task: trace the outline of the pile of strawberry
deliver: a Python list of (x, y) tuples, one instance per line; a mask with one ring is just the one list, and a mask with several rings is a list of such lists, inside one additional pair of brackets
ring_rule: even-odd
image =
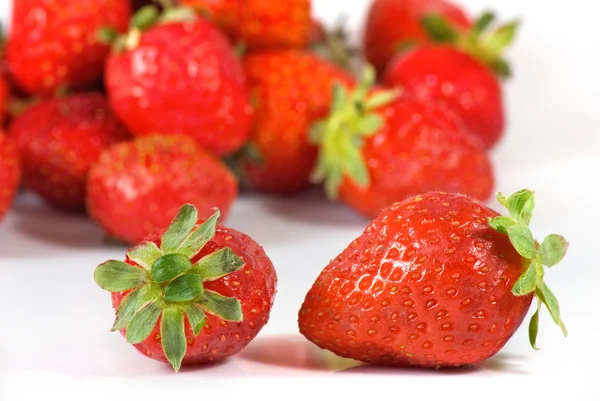
[[(502, 80), (511, 74), (502, 52), (515, 40), (517, 22), (493, 27), (495, 16), (489, 12), (474, 20), (456, 6), (441, 0), (373, 0), (367, 20), (363, 52), (354, 52), (312, 17), (311, 0), (184, 0), (71, 2), (66, 0), (23, 0), (14, 2), (11, 29), (3, 49), (0, 70), (0, 120), (8, 133), (0, 133), (0, 218), (5, 214), (21, 184), (58, 209), (86, 212), (113, 239), (132, 245), (125, 262), (109, 261), (96, 268), (95, 282), (112, 293), (117, 316), (114, 327), (148, 357), (170, 362), (177, 371), (183, 363), (207, 363), (241, 352), (267, 322), (278, 282), (275, 271), (263, 249), (246, 235), (220, 225), (242, 189), (289, 196), (322, 184), (329, 199), (342, 202), (373, 221), (362, 236), (328, 266), (308, 294), (299, 314), (299, 330), (311, 341), (338, 354), (367, 362), (432, 366), (455, 366), (479, 362), (495, 354), (519, 327), (535, 295), (564, 329), (555, 298), (543, 282), (544, 266), (554, 266), (564, 255), (568, 244), (561, 236), (550, 236), (542, 243), (535, 242), (528, 227), (534, 203), (530, 190), (500, 199), (512, 217), (501, 217), (483, 205), (492, 195), (495, 179), (488, 152), (501, 140), (505, 126)], [(533, 346), (537, 330), (537, 312), (530, 327)]]

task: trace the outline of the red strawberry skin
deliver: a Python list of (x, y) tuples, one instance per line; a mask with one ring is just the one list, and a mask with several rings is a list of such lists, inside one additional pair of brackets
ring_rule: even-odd
[(384, 82), (390, 86), (399, 86), (420, 100), (425, 102), (438, 101), (445, 102), (458, 113), (469, 130), (475, 135), (479, 137), (487, 148), (493, 147), (500, 139), (505, 127), (505, 115), (503, 101), (502, 87), (494, 72), (468, 55), (459, 50), (448, 47), (424, 47), (399, 56), (390, 65), (383, 78)]
[(65, 98), (48, 99), (32, 106), (11, 123), (9, 135), (17, 141), (22, 160), (24, 184), (54, 206), (67, 209), (83, 209), (85, 202), (85, 185), (89, 168), (98, 158), (102, 150), (110, 145), (130, 138), (130, 134), (113, 113), (104, 95), (97, 93), (83, 93), (69, 96)]
[(511, 292), (512, 287), (523, 271), (524, 260), (514, 249), (507, 236), (497, 232), (488, 226), (487, 219), (499, 215), (477, 201), (463, 195), (435, 192), (409, 198), (390, 207), (374, 220), (358, 238), (326, 267), (308, 293), (299, 314), (299, 330), (312, 342), (339, 355), (370, 363), (387, 365), (456, 366), (478, 363), (492, 356), (500, 350), (520, 326), (532, 301), (532, 296), (516, 297)]
[(0, 128), (3, 125), (8, 111), (8, 105), (9, 103), (11, 90), (10, 89), (10, 85), (7, 74), (6, 75), (0, 66)]
[(109, 52), (109, 46), (99, 43), (97, 39), (97, 31), (103, 27), (110, 27), (120, 32), (126, 31), (131, 15), (131, 5), (129, 1), (119, 0), (99, 0), (87, 2), (75, 2), (68, 0), (20, 0), (13, 2), (12, 30), (7, 46), (7, 58), (11, 72), (20, 86), (31, 94), (42, 95), (51, 95), (58, 87), (65, 86), (75, 89), (86, 89), (100, 81), (104, 67), (104, 63)]
[[(214, 237), (192, 261), (194, 263), (203, 257), (224, 248), (228, 247), (246, 263), (240, 270), (217, 280), (205, 283), (205, 289), (217, 292), (223, 296), (237, 298), (241, 302), (244, 319), (242, 322), (227, 322), (211, 314), (207, 314), (206, 323), (199, 336), (195, 336), (186, 318), (185, 328), (188, 345), (186, 354), (183, 360), (184, 365), (204, 364), (220, 361), (243, 350), (255, 337), (268, 321), (276, 293), (277, 276), (272, 263), (261, 246), (248, 236), (230, 228), (219, 226)], [(146, 340), (134, 347), (146, 356), (159, 361), (168, 362), (162, 349), (159, 323)], [(127, 293), (112, 293), (113, 305), (116, 310)], [(160, 246), (160, 235), (154, 235), (149, 239)], [(135, 266), (134, 262), (127, 260), (128, 263)]]
[(312, 124), (329, 113), (332, 97), (332, 89), (335, 84), (350, 86), (354, 80), (347, 72), (324, 61), (311, 53), (291, 50), (255, 53), (245, 57), (244, 64), (251, 88), (251, 93), (256, 105), (255, 118), (249, 145), (256, 149), (261, 160), (261, 164), (249, 161), (244, 163), (244, 177), (251, 187), (262, 191), (286, 194), (296, 193), (309, 187), (311, 170), (314, 166), (317, 153), (317, 148), (309, 143), (308, 136)]
[(380, 112), (385, 122), (384, 126), (373, 136), (366, 140), (363, 152), (368, 168), (371, 182), (368, 188), (362, 188), (349, 178), (345, 179), (340, 189), (340, 198), (351, 207), (369, 218), (374, 218), (383, 210), (395, 202), (400, 201), (411, 195), (437, 190), (463, 193), (485, 201), (491, 196), (494, 185), (494, 176), (491, 164), (480, 141), (467, 132), (461, 120), (453, 111), (441, 104), (420, 102), (413, 99), (403, 98), (384, 107)]
[(87, 205), (89, 214), (101, 225), (110, 236), (131, 244), (138, 243), (155, 231), (166, 228), (181, 206), (186, 203), (194, 204), (202, 218), (208, 218), (213, 212), (213, 208), (218, 207), (224, 219), (237, 195), (237, 181), (221, 161), (212, 155), (191, 138), (183, 136), (167, 136), (155, 135), (136, 139), (132, 142), (118, 144), (104, 151), (99, 160), (91, 169), (87, 187)]
[(168, 134), (182, 134), (196, 138), (204, 147), (220, 156), (229, 154), (240, 148), (248, 137), (251, 123), (251, 110), (243, 69), (227, 39), (212, 25), (200, 18), (192, 22), (174, 23), (156, 26), (143, 34), (138, 47), (133, 50), (112, 54), (107, 62), (106, 84), (110, 102), (118, 115), (135, 135)]
[(365, 30), (364, 44), (367, 60), (376, 68), (379, 73), (383, 73), (388, 63), (399, 51), (400, 46), (406, 43), (424, 44), (429, 42), (428, 35), (422, 27), (420, 22), (421, 18), (430, 13), (439, 14), (455, 24), (459, 27), (466, 28), (470, 27), (470, 20), (463, 10), (449, 2), (441, 0), (375, 0), (370, 7)]
[(11, 138), (10, 138), (0, 131), (0, 220), (2, 219), (10, 207), (12, 203), (19, 186), (21, 175), (21, 171), (19, 157), (17, 149)]

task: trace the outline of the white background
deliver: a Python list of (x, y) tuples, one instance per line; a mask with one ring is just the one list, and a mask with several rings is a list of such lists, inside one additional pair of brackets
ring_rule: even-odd
[[(45, 395), (68, 400), (121, 398), (162, 399), (169, 395), (194, 399), (286, 399), (292, 394), (315, 397), (335, 396), (340, 399), (383, 398), (435, 400), (557, 399), (563, 397), (578, 401), (600, 401), (599, 369), (599, 295), (600, 269), (597, 256), (598, 196), (598, 173), (600, 165), (599, 61), (600, 39), (597, 28), (598, 3), (592, 0), (550, 1), (518, 0), (472, 0), (463, 2), (473, 14), (493, 5), (503, 18), (521, 17), (524, 24), (517, 44), (510, 53), (516, 76), (506, 87), (506, 100), (510, 123), (506, 138), (492, 154), (498, 177), (496, 189), (508, 193), (526, 187), (536, 190), (538, 204), (532, 231), (540, 238), (553, 231), (566, 235), (572, 245), (565, 261), (547, 274), (547, 282), (559, 298), (570, 336), (565, 339), (544, 312), (539, 340), (542, 351), (531, 351), (524, 326), (498, 355), (474, 370), (432, 371), (362, 367), (326, 356), (297, 334), (296, 315), (306, 291), (327, 262), (360, 233), (366, 222), (344, 207), (323, 202), (317, 193), (287, 200), (246, 196), (238, 202), (227, 224), (251, 235), (266, 248), (279, 273), (279, 291), (270, 322), (246, 351), (222, 365), (172, 374), (167, 366), (142, 357), (117, 334), (107, 332), (114, 317), (108, 294), (97, 288), (92, 278), (94, 266), (109, 258), (122, 258), (124, 249), (102, 244), (102, 232), (84, 217), (54, 213), (30, 195), (22, 196), (0, 228), (0, 317), (0, 401), (32, 400)], [(332, 23), (340, 12), (346, 12), (358, 37), (368, 1), (316, 0), (316, 14)], [(8, 14), (8, 0), (0, 0), (2, 15)]]

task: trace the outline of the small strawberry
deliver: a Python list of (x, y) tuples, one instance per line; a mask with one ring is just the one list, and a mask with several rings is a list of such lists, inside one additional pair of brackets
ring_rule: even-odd
[(299, 326), (301, 333), (314, 343), (339, 355), (374, 364), (397, 365), (416, 365), (426, 367), (458, 366), (479, 363), (496, 354), (520, 327), (535, 296), (538, 311), (533, 315), (529, 330), (531, 344), (535, 349), (541, 303), (546, 305), (553, 319), (566, 333), (556, 298), (544, 282), (544, 266), (552, 267), (564, 257), (568, 244), (562, 236), (550, 235), (540, 244), (534, 240), (529, 225), (534, 205), (534, 193), (524, 189), (508, 198), (499, 195), (499, 201), (510, 211), (510, 217), (501, 216), (481, 203), (464, 195), (433, 192), (409, 198), (393, 205), (376, 218), (356, 240), (327, 266), (308, 293), (299, 314)]
[(435, 13), (443, 16), (460, 28), (466, 28), (470, 27), (470, 21), (464, 11), (449, 2), (441, 0), (375, 0), (370, 7), (364, 35), (364, 46), (367, 59), (376, 68), (379, 73), (383, 72), (390, 61), (404, 46), (418, 44), (424, 44), (430, 41), (425, 29), (421, 26), (421, 19), (428, 14)]
[(409, 98), (395, 99), (395, 93), (383, 90), (370, 90), (375, 74), (372, 69), (367, 69), (363, 82), (351, 93), (337, 86), (333, 110), (328, 118), (319, 123), (312, 132), (312, 141), (320, 146), (318, 162), (313, 175), (315, 182), (324, 182), (330, 198), (338, 198), (369, 218), (377, 216), (384, 208), (413, 194), (438, 190), (463, 193), (485, 201), (491, 194), (494, 182), (493, 170), (481, 142), (466, 130), (460, 118), (450, 109), (441, 104), (425, 103)]
[(201, 218), (208, 218), (214, 207), (218, 207), (225, 218), (237, 194), (237, 181), (221, 161), (207, 151), (191, 138), (184, 136), (171, 136), (155, 135), (136, 139), (132, 142), (118, 144), (105, 150), (100, 157), (98, 162), (91, 167), (87, 187), (87, 205), (90, 216), (103, 227), (111, 237), (132, 244), (138, 243), (155, 231), (164, 229), (182, 204), (191, 203), (197, 208)]
[(505, 116), (501, 83), (496, 75), (506, 76), (510, 74), (508, 64), (501, 57), (501, 53), (514, 39), (518, 23), (512, 22), (486, 34), (485, 29), (493, 20), (493, 15), (488, 13), (480, 18), (472, 31), (462, 35), (443, 20), (436, 16), (426, 19), (426, 23), (442, 45), (417, 48), (399, 56), (392, 61), (383, 77), (383, 82), (390, 86), (400, 86), (408, 93), (425, 102), (438, 101), (444, 102), (457, 111), (469, 130), (481, 139), (487, 148), (494, 146), (500, 139), (505, 127)]
[(207, 221), (197, 221), (198, 213), (192, 205), (187, 204), (181, 207), (176, 217), (164, 233), (157, 233), (127, 252), (126, 262), (111, 260), (97, 266), (94, 275), (95, 281), (103, 289), (111, 292), (116, 318), (112, 331), (119, 331), (141, 353), (153, 359), (170, 363), (176, 372), (183, 365), (207, 364), (222, 360), (241, 351), (253, 340), (268, 320), (276, 292), (277, 276), (273, 266), (262, 247), (248, 236), (229, 228), (217, 226), (219, 215), (218, 209)]
[(119, 32), (126, 30), (131, 13), (130, 1), (118, 0), (100, 0), (89, 2), (73, 2), (69, 0), (22, 0), (13, 2), (12, 28), (7, 47), (7, 58), (11, 72), (18, 84), (31, 94), (51, 95), (60, 87), (79, 89), (89, 88), (101, 80), (105, 61), (110, 48), (97, 40), (97, 30), (106, 25)]
[(241, 43), (250, 50), (304, 49), (309, 43), (313, 27), (311, 15), (311, 0), (289, 0), (275, 2), (271, 0), (181, 0), (182, 3), (205, 12), (213, 20), (226, 31), (233, 40)]
[(21, 175), (21, 171), (18, 152), (11, 138), (7, 137), (4, 133), (0, 131), (0, 220), (2, 219), (10, 207), (12, 203), (19, 186)]
[(24, 184), (54, 206), (67, 209), (83, 208), (85, 203), (85, 185), (89, 168), (98, 158), (102, 150), (112, 144), (130, 138), (129, 133), (113, 114), (104, 95), (97, 93), (82, 93), (60, 98), (44, 100), (29, 107), (11, 123), (9, 134), (17, 142), (22, 162)]
[(104, 38), (113, 40), (114, 50), (107, 63), (106, 84), (110, 102), (118, 115), (135, 135), (168, 134), (182, 134), (196, 138), (204, 147), (218, 155), (223, 156), (234, 152), (242, 146), (248, 137), (251, 121), (251, 109), (243, 69), (231, 46), (221, 32), (208, 22), (198, 17), (189, 9), (179, 7), (169, 8), (160, 15), (155, 7), (149, 6), (142, 9), (134, 16), (131, 29), (127, 36), (119, 37), (109, 31), (103, 31)]
[(308, 142), (308, 134), (313, 123), (326, 115), (330, 109), (332, 88), (335, 84), (350, 85), (354, 80), (349, 74), (310, 53), (290, 50), (253, 53), (245, 57), (244, 64), (255, 105), (255, 115), (249, 147), (256, 153), (258, 160), (251, 158), (242, 158), (242, 176), (252, 188), (268, 192), (283, 193), (294, 193), (307, 188), (310, 184), (310, 174), (316, 159), (317, 148)]

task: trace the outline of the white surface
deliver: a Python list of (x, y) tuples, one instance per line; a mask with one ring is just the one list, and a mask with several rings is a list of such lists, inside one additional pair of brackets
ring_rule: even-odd
[[(333, 395), (340, 399), (389, 398), (431, 400), (557, 399), (562, 396), (577, 401), (600, 401), (598, 333), (600, 329), (597, 289), (600, 277), (596, 253), (596, 227), (600, 222), (596, 199), (600, 194), (597, 184), (590, 179), (600, 171), (600, 115), (597, 109), (600, 84), (597, 72), (600, 37), (596, 31), (597, 2), (589, 0), (555, 1), (473, 0), (465, 2), (474, 13), (495, 1), (503, 17), (521, 16), (525, 23), (518, 42), (511, 54), (517, 76), (507, 87), (507, 105), (511, 122), (507, 138), (493, 153), (498, 175), (497, 189), (507, 193), (525, 187), (536, 189), (538, 204), (532, 227), (538, 238), (553, 231), (566, 235), (572, 245), (565, 261), (547, 275), (548, 284), (558, 296), (570, 334), (566, 340), (544, 312), (541, 324), (540, 352), (531, 351), (524, 326), (498, 355), (477, 369), (443, 372), (367, 367), (348, 369), (346, 362), (327, 368), (322, 354), (297, 334), (296, 316), (304, 295), (322, 268), (360, 232), (366, 223), (341, 205), (326, 204), (316, 193), (293, 199), (245, 197), (238, 202), (227, 224), (252, 236), (267, 249), (279, 273), (279, 291), (269, 324), (245, 352), (222, 365), (172, 374), (166, 366), (143, 357), (116, 334), (107, 332), (113, 318), (109, 295), (97, 288), (92, 278), (94, 266), (109, 258), (122, 258), (124, 249), (102, 245), (102, 232), (84, 217), (52, 212), (30, 195), (22, 197), (0, 228), (0, 304), (3, 311), (0, 332), (0, 401), (17, 401), (57, 396), (64, 400), (128, 399), (165, 399), (166, 394), (195, 399), (286, 399), (290, 395)], [(316, 13), (333, 22), (340, 8), (345, 8), (357, 30), (366, 1), (316, 1)], [(1, 0), (0, 8), (6, 14), (8, 0)]]

